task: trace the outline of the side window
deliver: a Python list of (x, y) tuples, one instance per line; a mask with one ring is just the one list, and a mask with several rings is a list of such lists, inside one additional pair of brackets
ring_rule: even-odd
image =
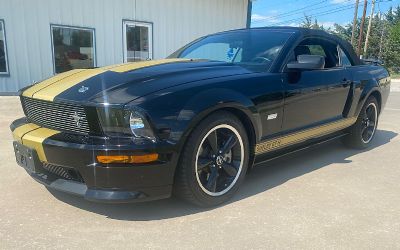
[(344, 51), (339, 47), (338, 48), (339, 55), (340, 61), (340, 65), (343, 66), (347, 67), (352, 66), (352, 63), (351, 62)]
[(319, 55), (325, 57), (326, 57), (325, 51), (324, 50), (322, 46), (320, 45), (308, 45), (309, 49), (310, 49), (311, 55)]
[(294, 53), (296, 60), (299, 55), (316, 55), (323, 56), (325, 60), (325, 69), (332, 68), (340, 66), (340, 61), (337, 46), (337, 44), (321, 39), (306, 39), (299, 45), (294, 49)]

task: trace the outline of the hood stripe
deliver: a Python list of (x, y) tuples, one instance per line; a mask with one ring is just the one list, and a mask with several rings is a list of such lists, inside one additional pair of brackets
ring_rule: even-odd
[(135, 62), (131, 63), (123, 64), (110, 70), (111, 71), (115, 72), (122, 73), (138, 69), (153, 66), (170, 63), (175, 62), (181, 62), (188, 61), (191, 59), (177, 58), (173, 58), (169, 59), (166, 59), (154, 60)]
[(123, 64), (113, 65), (105, 67), (92, 69), (77, 69), (62, 73), (36, 84), (29, 88), (24, 91), (22, 95), (24, 96), (47, 101), (54, 101), (55, 97), (84, 81), (95, 76), (103, 73), (107, 71), (111, 71), (119, 73), (123, 73), (139, 69), (158, 65), (171, 63), (176, 62), (190, 61), (190, 59), (175, 58), (171, 59), (167, 59), (144, 61)]
[(66, 78), (39, 91), (35, 93), (32, 97), (36, 99), (39, 99), (47, 101), (53, 101), (55, 97), (70, 88), (92, 77), (105, 72), (105, 70), (104, 70), (100, 68), (96, 69), (90, 69), (82, 71), (76, 74), (74, 74)]
[(28, 97), (33, 97), (34, 94), (39, 91), (47, 87), (73, 75), (83, 71), (86, 69), (76, 69), (74, 70), (68, 71), (54, 76), (34, 85), (27, 89), (22, 93), (23, 96)]

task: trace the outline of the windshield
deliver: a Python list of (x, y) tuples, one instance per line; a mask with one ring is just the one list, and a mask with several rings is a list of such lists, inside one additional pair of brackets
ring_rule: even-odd
[(277, 57), (282, 48), (292, 33), (279, 31), (265, 30), (241, 30), (208, 36), (200, 39), (182, 48), (171, 55), (170, 58), (176, 57), (180, 58), (199, 59), (252, 65), (262, 65), (267, 68), (270, 66)]

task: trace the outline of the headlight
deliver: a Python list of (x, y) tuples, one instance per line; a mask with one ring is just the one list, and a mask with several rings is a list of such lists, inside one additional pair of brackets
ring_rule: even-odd
[(133, 135), (138, 138), (145, 138), (149, 139), (154, 140), (155, 138), (154, 134), (150, 126), (147, 121), (142, 115), (137, 112), (133, 111), (130, 115), (129, 121), (130, 129)]
[(110, 136), (132, 136), (135, 138), (144, 138), (149, 139), (155, 141), (155, 136), (151, 127), (144, 115), (143, 115), (137, 111), (124, 110), (113, 108), (102, 108), (98, 110), (99, 119), (103, 129), (104, 133)]

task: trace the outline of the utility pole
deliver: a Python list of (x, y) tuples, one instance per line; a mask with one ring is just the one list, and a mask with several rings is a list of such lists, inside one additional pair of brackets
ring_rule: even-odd
[(375, 0), (372, 0), (371, 13), (370, 15), (368, 27), (366, 37), (364, 48), (364, 56), (367, 56), (367, 52), (368, 46), (369, 37), (371, 29), (372, 24), (372, 20), (374, 16)]
[(362, 43), (363, 37), (363, 33), (365, 21), (366, 12), (367, 8), (368, 0), (364, 0), (364, 5), (363, 14), (360, 26), (360, 30), (358, 43), (357, 52), (358, 56), (361, 56)]
[(382, 59), (383, 45), (383, 40), (385, 32), (386, 25), (384, 23), (383, 25), (382, 19), (382, 15), (380, 12), (380, 24), (384, 26), (382, 27), (381, 28), (381, 36), (380, 41), (379, 52), (378, 59), (380, 60)]
[(356, 31), (357, 18), (358, 12), (359, 0), (356, 0), (355, 7), (354, 15), (353, 24), (352, 31), (351, 40), (351, 44), (354, 45), (355, 29)]

